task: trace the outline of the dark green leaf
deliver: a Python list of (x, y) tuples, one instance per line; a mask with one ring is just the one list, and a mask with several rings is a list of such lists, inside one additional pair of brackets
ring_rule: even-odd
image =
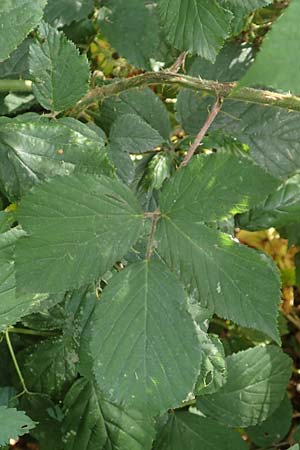
[(200, 347), (194, 324), (191, 317), (187, 312), (186, 297), (182, 287), (175, 277), (162, 263), (144, 261), (129, 266), (119, 274), (115, 276), (105, 290), (95, 311), (91, 349), (95, 362), (95, 373), (98, 382), (108, 398), (151, 414), (158, 414), (181, 403), (192, 390), (198, 373), (200, 361)]
[(28, 34), (31, 31), (37, 26), (43, 15), (43, 9), (46, 4), (46, 0), (21, 0), (4, 0), (1, 5), (0, 12), (0, 21), (1, 25), (0, 38), (1, 42), (0, 55), (0, 62), (4, 60), (18, 47)]
[(237, 432), (230, 429), (208, 418), (202, 417), (198, 415), (187, 412), (171, 412), (169, 416), (167, 423), (162, 426), (160, 430), (154, 446), (154, 450), (181, 450), (185, 449), (194, 450), (245, 450), (248, 448), (246, 443), (242, 439)]
[(123, 409), (125, 407), (116, 405), (105, 399), (96, 384), (82, 378), (75, 382), (67, 394), (64, 401), (65, 418), (63, 423), (64, 435), (64, 450), (92, 450), (96, 449), (107, 450), (115, 450), (122, 449), (139, 450), (150, 449), (154, 433), (154, 428), (147, 414), (141, 413), (133, 409)]
[(124, 114), (117, 117), (111, 128), (109, 138), (113, 146), (118, 146), (123, 151), (130, 153), (142, 153), (150, 150), (160, 145), (164, 140), (157, 131), (150, 126), (141, 118), (136, 114)]
[(286, 389), (291, 373), (291, 361), (289, 357), (283, 353), (280, 348), (273, 346), (264, 346), (260, 347), (255, 347), (232, 355), (226, 358), (228, 375), (226, 384), (214, 394), (201, 396), (197, 399), (197, 405), (203, 413), (230, 427), (245, 427), (255, 425), (264, 421), (278, 408), (285, 394)]
[(300, 53), (298, 43), (300, 39), (300, 30), (298, 20), (300, 13), (300, 4), (298, 0), (292, 0), (290, 4), (279, 19), (273, 24), (272, 28), (264, 39), (263, 43), (254, 63), (245, 76), (238, 85), (243, 86), (256, 85), (269, 87), (299, 94), (300, 90), (300, 78), (299, 74), (300, 68)]
[(64, 34), (44, 23), (39, 27), (39, 38), (41, 42), (33, 43), (30, 48), (30, 56), (29, 63), (30, 71), (33, 81), (33, 91), (39, 103), (46, 109), (59, 112), (66, 109), (74, 105), (86, 92), (88, 88), (89, 76), (89, 67), (86, 55), (80, 55), (78, 50), (72, 42), (67, 40)]
[(33, 428), (35, 427), (35, 423), (31, 419), (25, 415), (24, 411), (18, 411), (14, 408), (7, 408), (3, 406), (0, 406), (0, 421), (1, 425), (0, 434), (0, 445), (4, 445), (9, 443), (10, 438), (17, 438), (17, 437), (27, 433)]
[(127, 184), (131, 183), (134, 177), (135, 168), (132, 159), (128, 153), (123, 151), (121, 147), (117, 144), (111, 143), (107, 145), (106, 150), (108, 157), (115, 167), (117, 176), (124, 182)]
[(54, 404), (47, 395), (35, 394), (33, 395), (25, 395), (21, 397), (21, 407), (33, 420), (38, 422), (35, 428), (31, 431), (30, 435), (37, 439), (42, 450), (62, 450), (63, 446), (62, 442), (61, 423), (63, 416), (60, 407)]
[(93, 9), (94, 5), (94, 0), (62, 0), (48, 0), (45, 10), (44, 19), (51, 24), (55, 25), (57, 27), (61, 27), (65, 25), (69, 25), (72, 21), (78, 21), (86, 17), (90, 14)]
[(168, 0), (159, 0), (159, 7), (167, 38), (174, 47), (180, 50), (187, 50), (214, 62), (217, 54), (221, 48), (223, 43), (229, 32), (232, 15), (229, 11), (222, 8), (216, 0), (174, 0), (171, 2)]
[(18, 353), (18, 361), (22, 368), (22, 373), (26, 381), (27, 388), (32, 391), (46, 394), (58, 400), (76, 378), (78, 371), (78, 364), (79, 358), (76, 350), (76, 346), (72, 338), (67, 338), (62, 335), (57, 337), (52, 337), (39, 343), (29, 346), (24, 350)]
[(232, 320), (241, 325), (260, 330), (279, 342), (276, 317), (280, 298), (280, 286), (278, 274), (275, 266), (267, 256), (237, 243), (229, 236), (211, 228), (203, 223), (233, 214), (240, 209), (248, 209), (251, 204), (256, 203), (277, 185), (277, 181), (269, 177), (249, 160), (223, 153), (197, 157), (185, 168), (179, 170), (164, 188), (159, 202), (162, 215), (157, 232), (158, 250), (172, 269), (179, 273), (190, 292), (199, 297), (201, 305), (217, 313), (220, 317)]
[(15, 228), (3, 234), (0, 234), (0, 331), (4, 331), (9, 325), (13, 325), (25, 315), (40, 305), (41, 301), (48, 297), (47, 296), (37, 295), (23, 295), (20, 297), (16, 297), (15, 267), (13, 257), (15, 244), (20, 237), (24, 235), (24, 233), (21, 229)]
[(300, 175), (296, 174), (280, 186), (275, 192), (271, 194), (260, 204), (255, 208), (246, 213), (243, 214), (238, 217), (238, 225), (239, 227), (253, 231), (273, 227), (278, 228), (284, 226), (293, 224), (299, 221), (300, 215)]
[(56, 120), (51, 120), (35, 115), (24, 115), (14, 119), (0, 118), (0, 148), (1, 152), (0, 181), (6, 196), (12, 201), (18, 199), (37, 182), (56, 175), (68, 175), (74, 171), (110, 175), (114, 172), (104, 148), (106, 141), (84, 124), (72, 118), (64, 118)]
[(39, 184), (22, 200), (18, 216), (20, 222), (29, 235), (19, 241), (16, 250), (16, 265), (18, 290), (30, 292), (59, 292), (85, 285), (102, 275), (119, 259), (126, 253), (137, 238), (141, 229), (142, 221), (142, 213), (136, 199), (126, 186), (117, 181), (103, 176), (98, 178), (88, 175), (72, 175), (65, 177), (56, 177), (48, 182)]
[(104, 100), (100, 110), (100, 125), (109, 135), (109, 131), (114, 121), (120, 116), (130, 114), (136, 114), (162, 137), (162, 140), (168, 141), (171, 130), (171, 126), (167, 111), (164, 105), (158, 96), (149, 88), (143, 89), (135, 89), (124, 92), (117, 96), (110, 97)]
[(167, 56), (167, 51), (162, 51), (160, 47), (167, 47), (161, 36), (161, 32), (156, 12), (156, 4), (150, 4), (146, 6), (144, 1), (138, 0), (128, 0), (125, 2), (122, 0), (107, 0), (105, 5), (107, 8), (107, 14), (100, 23), (101, 28), (112, 46), (124, 57), (132, 64), (138, 67), (146, 69), (150, 69), (154, 61), (164, 61), (160, 58)]
[(290, 429), (292, 420), (293, 410), (291, 402), (286, 395), (283, 400), (279, 406), (271, 416), (266, 420), (260, 424), (254, 427), (250, 427), (245, 430), (251, 441), (260, 447), (264, 448), (273, 446), (285, 438)]
[(28, 38), (22, 42), (18, 47), (10, 56), (6, 61), (0, 63), (0, 79), (6, 79), (4, 78), (13, 79), (17, 79), (21, 77), (25, 78), (28, 77), (28, 73), (29, 67), (28, 65), (29, 47), (32, 42), (32, 39)]

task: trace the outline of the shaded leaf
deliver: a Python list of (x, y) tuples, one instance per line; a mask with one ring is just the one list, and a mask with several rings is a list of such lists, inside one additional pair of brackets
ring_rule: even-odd
[(58, 400), (76, 378), (78, 371), (77, 367), (79, 360), (75, 344), (71, 338), (67, 338), (62, 335), (57, 337), (52, 337), (43, 341), (28, 347), (17, 355), (18, 361), (21, 365), (22, 369), (22, 373), (26, 382), (28, 389), (34, 392), (46, 394)]
[(113, 124), (111, 129), (109, 138), (113, 146), (119, 146), (120, 149), (129, 153), (142, 153), (150, 150), (162, 143), (163, 139), (157, 131), (150, 126), (136, 114), (126, 114), (118, 117)]
[(187, 312), (186, 297), (181, 285), (162, 263), (144, 261), (129, 266), (115, 277), (104, 291), (95, 311), (91, 345), (91, 349), (95, 362), (94, 368), (96, 377), (107, 398), (152, 414), (158, 414), (181, 403), (192, 389), (198, 373), (201, 355), (196, 330), (191, 317)]
[(162, 51), (161, 47), (168, 47), (164, 44), (156, 12), (156, 6), (151, 4), (146, 6), (144, 1), (136, 0), (128, 0), (125, 2), (122, 0), (107, 0), (105, 5), (107, 8), (107, 14), (100, 23), (101, 28), (111, 45), (124, 57), (132, 64), (140, 68), (151, 69), (151, 60), (156, 60), (163, 61), (165, 56), (167, 56), (167, 51)]
[(15, 265), (14, 262), (14, 248), (17, 241), (24, 233), (20, 228), (14, 228), (0, 235), (0, 331), (4, 331), (9, 325), (13, 325), (25, 315), (40, 305), (41, 301), (46, 299), (48, 295), (23, 295), (19, 297), (16, 297)]
[(6, 59), (18, 46), (33, 29), (37, 26), (41, 19), (43, 14), (43, 10), (46, 4), (46, 0), (22, 0), (22, 3), (18, 0), (6, 0), (1, 4), (0, 15), (1, 30), (0, 35), (1, 39), (0, 62)]
[(160, 429), (154, 446), (154, 450), (181, 450), (185, 449), (194, 450), (233, 450), (247, 450), (247, 445), (242, 439), (237, 432), (230, 429), (208, 418), (202, 417), (198, 415), (187, 412), (173, 412), (169, 414), (168, 420)]
[(114, 96), (104, 99), (100, 111), (100, 126), (109, 134), (110, 129), (115, 120), (120, 116), (131, 114), (135, 114), (145, 122), (161, 136), (163, 140), (167, 141), (171, 132), (171, 126), (167, 110), (160, 98), (149, 88), (142, 89), (134, 89), (123, 92), (119, 96)]
[(291, 361), (289, 357), (283, 353), (280, 348), (273, 346), (264, 346), (260, 347), (256, 347), (231, 355), (226, 358), (228, 375), (226, 384), (219, 390), (215, 393), (210, 395), (199, 396), (197, 400), (197, 405), (204, 414), (210, 416), (224, 424), (231, 427), (245, 427), (258, 424), (267, 419), (279, 406), (285, 394), (286, 389), (291, 373)]
[(89, 67), (86, 55), (81, 55), (73, 43), (67, 39), (63, 33), (58, 31), (45, 23), (42, 23), (39, 29), (39, 38), (41, 42), (33, 43), (30, 48), (29, 66), (33, 82), (33, 91), (39, 103), (46, 109), (59, 112), (66, 109), (74, 105), (86, 92), (88, 88), (89, 76)]
[(83, 450), (92, 450), (95, 448), (105, 450), (114, 450), (123, 449), (139, 450), (150, 449), (154, 433), (154, 428), (147, 414), (141, 413), (134, 409), (124, 409), (124, 406), (118, 406), (105, 399), (96, 384), (81, 378), (75, 382), (68, 392), (64, 400), (64, 404), (65, 418), (63, 424), (64, 435), (63, 439), (64, 443), (64, 450), (74, 450), (79, 448)]
[(142, 213), (136, 199), (126, 186), (117, 181), (103, 176), (98, 178), (88, 175), (72, 175), (65, 177), (55, 177), (48, 182), (39, 184), (22, 200), (18, 214), (18, 218), (22, 226), (29, 235), (19, 241), (16, 250), (17, 283), (19, 292), (59, 292), (85, 285), (99, 277), (127, 252), (138, 236), (142, 225)]
[(28, 66), (29, 47), (32, 42), (32, 39), (28, 38), (21, 43), (15, 51), (11, 54), (9, 58), (0, 64), (0, 79), (17, 79), (21, 77), (25, 79), (28, 75), (29, 65)]
[(260, 424), (254, 427), (250, 427), (245, 430), (251, 441), (260, 447), (264, 448), (273, 446), (282, 440), (288, 433), (291, 426), (293, 411), (291, 402), (286, 395), (283, 400), (279, 406), (270, 417), (266, 420)]
[(214, 0), (174, 0), (171, 2), (168, 0), (158, 0), (159, 7), (167, 38), (172, 45), (180, 50), (188, 50), (189, 52), (198, 54), (205, 58), (214, 62), (217, 54), (221, 48), (223, 43), (229, 32), (230, 23), (232, 18), (230, 11), (224, 9)]

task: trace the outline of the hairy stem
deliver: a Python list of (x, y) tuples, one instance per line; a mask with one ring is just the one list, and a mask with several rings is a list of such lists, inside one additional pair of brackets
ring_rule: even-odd
[(160, 217), (160, 212), (161, 211), (157, 210), (151, 213), (145, 213), (144, 217), (149, 218), (151, 218), (152, 222), (151, 223), (151, 229), (148, 244), (146, 255), (146, 260), (150, 260), (152, 255), (154, 244), (155, 233), (156, 229), (157, 223)]
[(194, 141), (191, 145), (184, 159), (181, 164), (181, 167), (186, 166), (190, 160), (201, 143), (205, 135), (215, 119), (220, 111), (222, 106), (223, 100), (223, 98), (219, 97), (218, 96), (217, 100), (208, 116), (203, 126), (197, 135)]
[(31, 92), (32, 90), (32, 81), (28, 80), (8, 80), (2, 79), (4, 80), (0, 80), (0, 92)]
[(23, 376), (16, 358), (15, 354), (9, 335), (9, 331), (7, 330), (6, 329), (5, 334), (6, 340), (9, 351), (14, 365), (19, 378), (21, 384), (23, 389), (22, 393), (20, 395), (24, 393), (30, 394), (30, 391), (28, 390)]
[(175, 85), (180, 87), (208, 93), (216, 96), (270, 106), (275, 106), (286, 109), (300, 112), (300, 97), (295, 96), (288, 94), (282, 94), (264, 90), (245, 87), (236, 90), (237, 82), (229, 82), (225, 83), (193, 77), (187, 75), (160, 71), (162, 72), (149, 72), (129, 78), (120, 80), (104, 86), (95, 88), (89, 91), (77, 104), (70, 112), (71, 115), (80, 115), (81, 112), (93, 106), (95, 106), (106, 97), (118, 94), (129, 89), (140, 87), (145, 87), (154, 84), (164, 84)]

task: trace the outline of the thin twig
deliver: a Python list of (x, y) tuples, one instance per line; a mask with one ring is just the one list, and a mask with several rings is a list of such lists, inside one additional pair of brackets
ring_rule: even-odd
[(182, 67), (184, 68), (185, 61), (188, 54), (188, 52), (186, 51), (184, 52), (182, 52), (172, 66), (170, 66), (167, 70), (168, 72), (177, 73), (180, 69)]
[(223, 98), (219, 97), (218, 96), (217, 100), (208, 116), (206, 121), (201, 129), (197, 135), (194, 141), (190, 147), (184, 159), (181, 164), (181, 167), (186, 166), (190, 160), (201, 143), (205, 135), (220, 111), (222, 106), (223, 100)]
[(16, 358), (15, 354), (9, 335), (9, 331), (7, 330), (6, 329), (5, 334), (6, 340), (9, 351), (14, 365), (19, 378), (21, 384), (23, 389), (23, 391), (15, 397), (18, 397), (24, 393), (29, 394), (31, 393), (28, 389), (18, 363)]
[(294, 326), (300, 330), (300, 319), (296, 316), (291, 313), (290, 314), (286, 314), (286, 318), (292, 323), (293, 323)]
[(49, 331), (35, 330), (26, 328), (10, 327), (9, 327), (7, 331), (10, 333), (14, 333), (28, 335), (44, 337), (55, 336), (59, 335), (61, 333), (54, 331)]
[(146, 260), (150, 260), (152, 255), (154, 244), (154, 240), (157, 223), (160, 217), (160, 212), (159, 210), (155, 210), (150, 216), (147, 217), (151, 217), (152, 221), (151, 225), (151, 229), (149, 238), (147, 250), (146, 255)]

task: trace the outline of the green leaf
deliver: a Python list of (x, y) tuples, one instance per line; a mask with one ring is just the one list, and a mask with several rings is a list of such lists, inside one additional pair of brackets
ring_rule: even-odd
[(244, 15), (256, 9), (261, 8), (268, 5), (268, 4), (272, 3), (272, 0), (226, 0), (226, 3), (230, 6), (232, 6), (243, 11)]
[(268, 418), (279, 406), (285, 394), (286, 389), (291, 373), (291, 360), (280, 348), (273, 346), (264, 346), (260, 347), (255, 347), (232, 355), (226, 358), (228, 375), (226, 384), (214, 394), (201, 396), (197, 400), (197, 405), (201, 412), (230, 427), (248, 427), (262, 422)]
[(296, 223), (299, 221), (300, 213), (300, 175), (296, 174), (284, 183), (273, 193), (268, 196), (263, 202), (253, 209), (248, 212), (238, 216), (237, 221), (239, 227), (253, 231), (273, 227), (277, 228)]
[(0, 12), (0, 18), (1, 28), (0, 35), (1, 41), (0, 58), (0, 62), (6, 59), (18, 46), (25, 38), (39, 23), (43, 15), (43, 10), (46, 4), (46, 0), (22, 0), (22, 3), (18, 0), (4, 0), (1, 5)]
[(192, 162), (183, 170), (179, 170), (165, 186), (160, 199), (160, 205), (163, 213), (170, 217), (185, 219), (187, 223), (194, 222), (206, 222), (226, 218), (239, 212), (245, 211), (265, 197), (277, 187), (279, 182), (256, 165), (248, 157), (237, 156), (226, 153), (215, 153), (210, 155), (202, 155), (193, 158)]
[(176, 174), (164, 187), (159, 201), (162, 217), (158, 224), (157, 234), (158, 250), (171, 268), (178, 272), (190, 292), (199, 297), (201, 305), (217, 313), (220, 317), (232, 320), (238, 324), (264, 332), (278, 342), (280, 341), (276, 321), (278, 305), (280, 301), (280, 283), (275, 265), (266, 255), (236, 243), (231, 237), (207, 226), (204, 222), (218, 219), (248, 208), (268, 193), (278, 183), (272, 177), (268, 177), (249, 160), (224, 153), (208, 155), (203, 155), (194, 159), (187, 167), (179, 170)]
[(198, 374), (200, 359), (200, 347), (194, 323), (187, 310), (186, 298), (183, 288), (176, 278), (161, 262), (143, 262), (130, 265), (123, 271), (114, 277), (104, 291), (95, 311), (91, 349), (95, 362), (95, 374), (98, 382), (108, 399), (154, 415), (179, 405), (192, 390)]
[(48, 296), (34, 295), (24, 295), (17, 298), (16, 295), (15, 267), (14, 260), (14, 249), (16, 241), (25, 233), (20, 229), (14, 228), (1, 235), (0, 233), (0, 332), (4, 331), (9, 325), (13, 325), (25, 315), (35, 308), (39, 306), (42, 300), (43, 300)]
[(33, 43), (30, 48), (29, 66), (33, 82), (33, 91), (39, 103), (46, 109), (58, 112), (71, 107), (87, 92), (90, 74), (89, 67), (86, 55), (80, 55), (78, 50), (72, 42), (67, 40), (64, 34), (58, 31), (45, 23), (39, 26), (39, 38), (41, 42)]
[(48, 339), (27, 347), (17, 355), (18, 361), (22, 368), (22, 373), (26, 381), (27, 388), (32, 391), (49, 395), (53, 398), (59, 400), (62, 394), (69, 388), (71, 384), (76, 378), (78, 371), (78, 364), (79, 358), (76, 349), (75, 343), (71, 337), (59, 336)]
[(297, 444), (291, 447), (290, 446), (290, 450), (299, 450), (299, 444)]
[(300, 75), (299, 77), (300, 65), (299, 60), (300, 55), (298, 43), (300, 39), (300, 32), (298, 20), (300, 13), (300, 4), (298, 0), (292, 0), (290, 4), (279, 19), (274, 23), (271, 29), (264, 39), (263, 43), (254, 63), (251, 68), (239, 84), (239, 86), (245, 86), (254, 85), (270, 87), (299, 94), (300, 90)]
[(274, 412), (267, 420), (256, 426), (247, 428), (246, 432), (252, 442), (253, 442), (258, 446), (263, 448), (276, 446), (275, 445), (279, 442), (287, 435), (290, 429), (292, 420), (293, 410), (291, 402), (286, 395), (283, 400), (279, 406)]
[(157, 95), (149, 88), (143, 89), (134, 89), (126, 91), (117, 96), (114, 96), (104, 99), (100, 111), (100, 125), (108, 134), (113, 123), (118, 117), (129, 114), (135, 114), (159, 134), (162, 138), (162, 140), (167, 141), (171, 132), (171, 126), (169, 116), (166, 107)]
[(32, 39), (28, 38), (21, 43), (15, 51), (11, 54), (9, 58), (0, 64), (0, 79), (6, 79), (4, 78), (13, 79), (17, 79), (21, 77), (26, 79), (28, 75), (29, 66), (28, 65), (29, 47), (32, 42)]
[(96, 448), (104, 450), (115, 450), (122, 449), (139, 450), (150, 449), (154, 435), (154, 427), (147, 415), (134, 409), (124, 409), (124, 406), (118, 406), (105, 399), (96, 384), (81, 378), (75, 382), (68, 392), (64, 400), (64, 404), (65, 418), (63, 424), (64, 435), (63, 439), (64, 443), (64, 450), (92, 450)]
[(129, 184), (133, 181), (135, 170), (134, 164), (130, 156), (126, 151), (125, 153), (121, 147), (118, 144), (114, 145), (113, 143), (109, 143), (106, 148), (107, 154), (110, 160), (114, 165), (116, 170), (116, 174), (124, 183)]
[(160, 53), (168, 53), (165, 51), (161, 51), (160, 46), (167, 48), (161, 36), (161, 31), (155, 9), (156, 5), (150, 5), (146, 6), (144, 1), (136, 0), (128, 0), (125, 2), (122, 0), (107, 0), (105, 4), (107, 11), (106, 16), (101, 20), (100, 25), (101, 29), (111, 45), (124, 57), (132, 64), (140, 68), (151, 69), (151, 60), (155, 60), (164, 61), (161, 57), (167, 56)]
[(185, 449), (194, 450), (245, 450), (248, 448), (246, 443), (242, 439), (237, 432), (230, 429), (208, 418), (202, 417), (198, 415), (187, 412), (173, 412), (169, 414), (168, 421), (162, 426), (160, 430), (154, 446), (154, 450), (181, 450)]
[(200, 373), (196, 386), (195, 393), (198, 394), (210, 394), (215, 392), (221, 388), (226, 382), (227, 376), (227, 372), (224, 348), (219, 338), (215, 335), (208, 335), (202, 332), (199, 332), (200, 340), (203, 354), (202, 359)]
[(0, 434), (0, 445), (4, 445), (8, 443), (11, 438), (16, 438), (25, 434), (30, 430), (35, 427), (35, 423), (31, 419), (25, 415), (24, 411), (18, 411), (14, 408), (7, 408), (3, 406), (0, 406), (0, 421), (1, 425)]
[(217, 54), (221, 48), (225, 39), (229, 35), (230, 23), (233, 15), (228, 10), (224, 9), (214, 0), (174, 0), (171, 2), (168, 0), (158, 0), (162, 20), (164, 24), (166, 36), (171, 44), (176, 48), (180, 50), (187, 50), (192, 53), (195, 53), (213, 62), (215, 61)]
[(142, 153), (150, 150), (160, 145), (163, 141), (163, 139), (160, 134), (136, 114), (125, 114), (118, 117), (113, 124), (111, 129), (109, 138), (113, 146), (117, 146), (124, 151), (130, 153)]
[(94, 5), (94, 0), (63, 0), (65, 1), (57, 0), (48, 0), (47, 4), (45, 9), (44, 18), (47, 22), (57, 27), (62, 27), (62, 26), (71, 24), (71, 22), (75, 21), (79, 21), (85, 18), (92, 12)]
[(21, 202), (18, 218), (22, 226), (29, 235), (19, 241), (16, 250), (16, 259), (17, 283), (19, 292), (59, 292), (85, 285), (99, 277), (127, 252), (140, 233), (143, 216), (137, 201), (129, 189), (118, 181), (103, 176), (99, 177), (78, 174), (65, 177), (56, 177), (47, 182), (37, 185)]
[(84, 124), (72, 118), (64, 118), (56, 120), (51, 120), (35, 115), (24, 115), (14, 119), (0, 118), (0, 147), (1, 153), (0, 162), (0, 183), (5, 195), (12, 201), (18, 199), (36, 183), (50, 177), (57, 175), (67, 175), (75, 171), (109, 175), (114, 174), (105, 149), (105, 140)]

